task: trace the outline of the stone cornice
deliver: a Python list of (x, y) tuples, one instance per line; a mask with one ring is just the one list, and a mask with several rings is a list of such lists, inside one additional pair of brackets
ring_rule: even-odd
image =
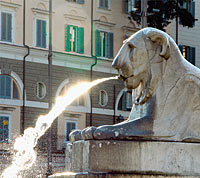
[(7, 6), (11, 8), (16, 8), (14, 9), (21, 7), (22, 5), (14, 3), (7, 2), (5, 1), (0, 1), (0, 5), (2, 5)]
[(50, 11), (41, 9), (35, 8), (30, 9), (35, 13), (46, 14), (44, 15), (49, 15), (49, 12)]
[(101, 25), (107, 26), (110, 27), (114, 27), (116, 24), (110, 22), (106, 22), (99, 20), (94, 20), (95, 23)]
[(127, 26), (122, 26), (122, 28), (125, 32), (128, 31), (132, 32), (136, 32), (141, 29), (137, 28), (135, 28)]
[(86, 17), (73, 15), (71, 14), (64, 14), (64, 18), (66, 18), (76, 20), (82, 21), (86, 20)]

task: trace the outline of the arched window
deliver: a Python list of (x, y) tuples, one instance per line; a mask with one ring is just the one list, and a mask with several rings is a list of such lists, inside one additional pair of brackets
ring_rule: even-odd
[[(85, 106), (85, 95), (81, 95), (81, 96), (77, 98), (74, 102), (71, 103), (71, 106)], [(69, 89), (67, 85), (68, 84), (64, 85), (64, 86), (61, 90), (59, 96), (63, 96), (67, 91)]]
[(8, 75), (0, 75), (0, 98), (9, 99), (19, 99), (19, 91), (16, 81)]
[(119, 101), (118, 106), (118, 110), (127, 111), (131, 111), (132, 105), (132, 92), (130, 91), (124, 91)]

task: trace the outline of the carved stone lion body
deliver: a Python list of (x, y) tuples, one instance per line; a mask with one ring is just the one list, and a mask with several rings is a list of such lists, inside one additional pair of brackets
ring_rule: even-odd
[(114, 60), (112, 66), (124, 77), (125, 85), (128, 89), (137, 89), (137, 97), (134, 96), (134, 104), (128, 120), (119, 124), (111, 126), (102, 126), (97, 128), (91, 127), (81, 131), (76, 131), (71, 134), (71, 140), (73, 141), (81, 139), (140, 139), (163, 140), (182, 141), (200, 141), (200, 70), (188, 62), (184, 58), (178, 48), (173, 39), (165, 33), (159, 30), (152, 28), (144, 28), (133, 35), (125, 41)]

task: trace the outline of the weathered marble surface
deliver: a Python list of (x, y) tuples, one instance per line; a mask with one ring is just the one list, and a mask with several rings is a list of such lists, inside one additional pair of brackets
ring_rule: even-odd
[[(70, 175), (78, 178), (81, 174), (84, 177), (89, 174), (91, 176), (99, 176), (103, 175), (106, 177), (116, 177), (151, 178), (171, 178), (192, 177), (200, 177), (200, 144), (194, 143), (163, 142), (145, 141), (114, 141), (92, 140), (90, 141), (82, 141), (74, 142), (70, 150), (72, 151), (66, 155), (71, 157), (71, 167), (66, 171), (75, 172)], [(98, 173), (98, 175), (94, 175), (93, 173)]]
[(143, 175), (127, 174), (114, 174), (108, 173), (109, 174), (104, 174), (98, 173), (100, 174), (83, 173), (76, 173), (78, 174), (70, 173), (72, 174), (68, 173), (69, 174), (65, 173), (61, 173), (63, 174), (60, 174), (49, 176), (49, 178), (200, 178), (197, 176), (167, 176), (151, 175)]
[(200, 176), (200, 144), (183, 143), (171, 142), (167, 142), (129, 141), (97, 141), (94, 140), (90, 141), (82, 141), (76, 142), (72, 145), (71, 158), (71, 162), (72, 162), (70, 171), (75, 172), (103, 172), (108, 173), (112, 172), (123, 173), (133, 173), (159, 175), (171, 175), (194, 176)]
[(200, 141), (200, 70), (188, 62), (184, 58), (174, 41), (169, 35), (159, 30), (152, 28), (144, 28), (133, 35), (125, 41), (114, 60), (112, 66), (117, 69), (124, 78), (125, 82), (125, 86), (129, 89), (135, 89), (133, 98), (135, 102), (130, 115), (128, 121), (116, 125), (87, 128), (82, 131), (76, 131), (71, 134), (71, 141), (79, 140), (98, 139), (134, 139), (180, 141)]

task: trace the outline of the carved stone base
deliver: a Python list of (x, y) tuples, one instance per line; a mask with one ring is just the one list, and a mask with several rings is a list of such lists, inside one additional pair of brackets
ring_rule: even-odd
[(129, 174), (122, 174), (106, 173), (75, 173), (77, 174), (73, 173), (61, 173), (63, 174), (58, 174), (50, 176), (49, 178), (199, 178), (199, 176), (168, 176), (152, 175), (145, 175)]
[[(114, 141), (116, 140), (108, 141), (97, 141), (93, 140), (91, 141), (79, 141), (72, 144), (70, 154), (67, 151), (67, 157), (70, 157), (71, 164), (67, 164), (68, 166), (67, 171), (75, 172), (66, 176), (62, 175), (60, 177), (55, 175), (50, 178), (57, 177), (80, 178), (91, 177), (105, 177), (112, 178), (116, 177), (133, 178), (177, 178), (186, 177), (184, 178), (200, 177), (200, 144), (192, 143), (164, 142), (136, 141)], [(78, 173), (80, 174), (73, 174)]]

